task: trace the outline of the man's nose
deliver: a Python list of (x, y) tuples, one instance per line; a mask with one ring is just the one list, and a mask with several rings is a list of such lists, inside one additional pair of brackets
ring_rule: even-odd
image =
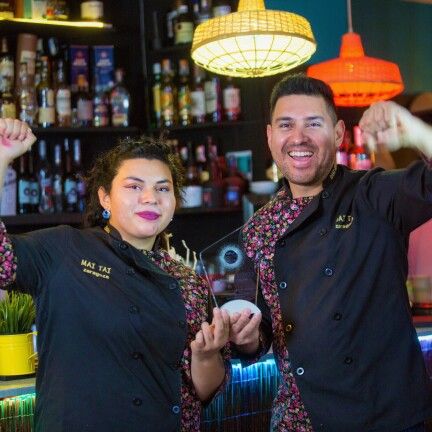
[(297, 126), (291, 130), (291, 140), (293, 144), (300, 144), (306, 140), (303, 127), (299, 126)]

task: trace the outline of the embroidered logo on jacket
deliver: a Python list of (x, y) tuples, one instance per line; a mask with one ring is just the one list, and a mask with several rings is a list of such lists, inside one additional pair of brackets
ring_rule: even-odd
[(349, 229), (351, 226), (353, 222), (354, 218), (353, 216), (349, 215), (342, 214), (337, 216), (335, 226), (336, 229)]
[(99, 278), (110, 279), (111, 269), (111, 267), (108, 267), (103, 265), (99, 265), (95, 262), (90, 261), (82, 258), (81, 263), (82, 271), (95, 277)]

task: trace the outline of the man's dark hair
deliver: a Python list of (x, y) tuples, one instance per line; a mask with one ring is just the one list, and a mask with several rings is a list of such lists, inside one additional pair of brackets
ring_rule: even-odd
[(96, 160), (93, 167), (85, 179), (87, 190), (87, 204), (85, 218), (85, 224), (88, 226), (102, 226), (107, 223), (102, 217), (102, 213), (103, 209), (99, 202), (98, 191), (101, 186), (108, 194), (111, 190), (112, 182), (118, 171), (122, 163), (127, 160), (136, 159), (158, 160), (167, 165), (172, 175), (174, 194), (179, 204), (182, 198), (182, 193), (181, 189), (184, 182), (184, 170), (178, 156), (172, 152), (171, 148), (163, 138), (157, 139), (145, 136), (137, 138), (127, 138), (123, 140), (115, 147), (105, 153), (101, 154)]
[(329, 114), (335, 125), (337, 121), (336, 107), (335, 106), (333, 93), (330, 87), (323, 81), (300, 74), (295, 75), (289, 75), (285, 77), (276, 84), (273, 89), (270, 98), (270, 121), (271, 121), (276, 104), (279, 99), (284, 96), (295, 95), (305, 95), (322, 97), (326, 103)]

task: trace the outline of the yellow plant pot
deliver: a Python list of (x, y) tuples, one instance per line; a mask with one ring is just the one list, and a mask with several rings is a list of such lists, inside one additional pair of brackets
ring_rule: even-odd
[(35, 363), (34, 359), (35, 355), (33, 345), (32, 337), (34, 333), (28, 333), (26, 334), (4, 335), (0, 335), (0, 376), (14, 376), (31, 374), (35, 372)]

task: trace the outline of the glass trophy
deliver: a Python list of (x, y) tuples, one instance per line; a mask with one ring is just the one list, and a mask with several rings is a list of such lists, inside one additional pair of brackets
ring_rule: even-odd
[(227, 310), (229, 314), (240, 312), (245, 309), (250, 309), (252, 314), (261, 312), (256, 305), (257, 284), (253, 269), (245, 267), (245, 255), (239, 243), (240, 233), (243, 225), (205, 248), (199, 254), (199, 266), (202, 273), (209, 285), (213, 301), (216, 306)]

